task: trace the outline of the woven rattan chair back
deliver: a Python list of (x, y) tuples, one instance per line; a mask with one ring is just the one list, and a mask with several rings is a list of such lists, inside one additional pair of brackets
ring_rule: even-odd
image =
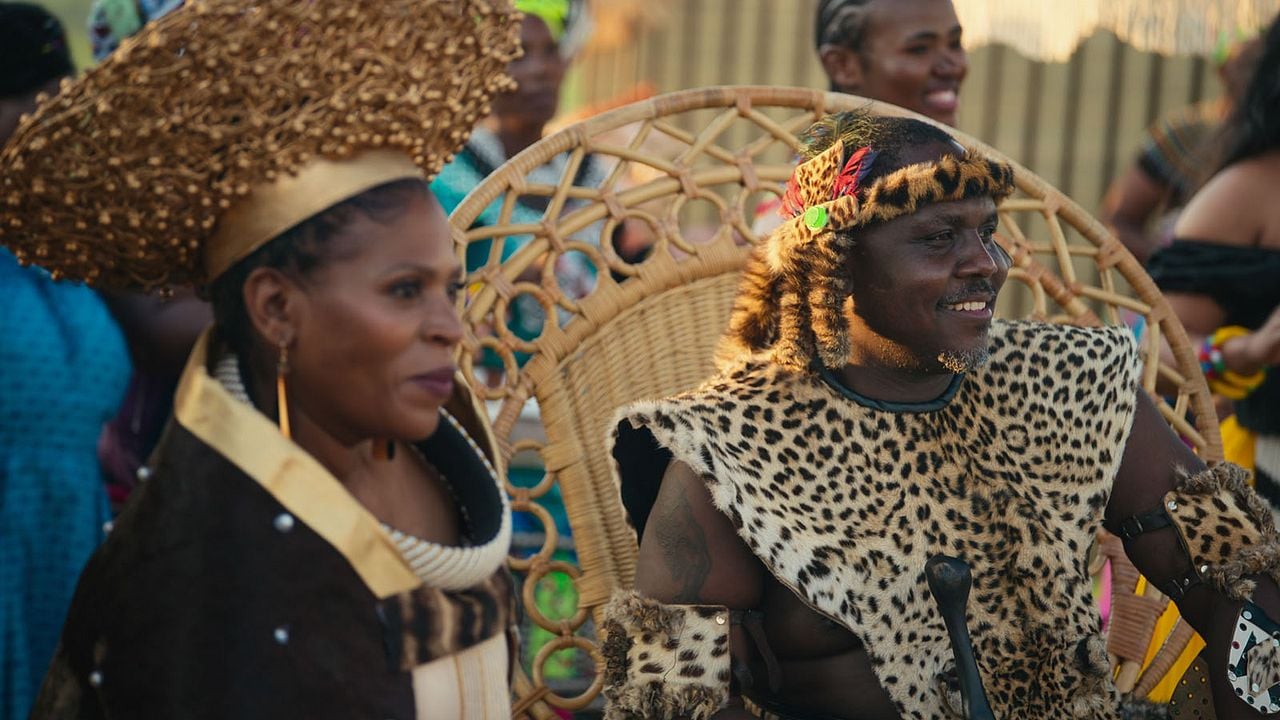
[[(533, 516), (545, 529), (543, 547), (530, 557), (511, 558), (514, 571), (527, 573), (523, 600), (531, 620), (553, 636), (533, 660), (532, 674), (517, 681), (517, 712), (545, 717), (549, 707), (583, 709), (599, 694), (603, 669), (591, 621), (616, 588), (629, 587), (634, 579), (637, 544), (611, 478), (607, 423), (620, 404), (692, 388), (711, 373), (714, 347), (724, 329), (741, 266), (755, 237), (750, 225), (757, 202), (778, 195), (794, 164), (798, 132), (825, 113), (861, 107), (899, 116), (906, 111), (851, 96), (793, 88), (719, 87), (672, 93), (622, 107), (558, 132), (515, 156), (476, 188), (449, 218), (460, 257), (471, 257), (463, 308), (466, 331), (459, 362), (489, 402), (495, 431), (507, 460), (525, 452), (539, 453), (546, 475), (534, 487), (509, 487), (515, 510)], [(1002, 314), (1081, 324), (1145, 322), (1143, 384), (1150, 390), (1162, 375), (1176, 393), (1159, 404), (1166, 420), (1207, 459), (1220, 459), (1221, 448), (1208, 391), (1185, 333), (1142, 268), (1102, 226), (1068, 198), (1016, 163), (1017, 193), (1001, 205), (999, 240), (1015, 259)], [(573, 691), (552, 691), (543, 666), (560, 652), (580, 653), (592, 682)], [(577, 595), (576, 612), (551, 618), (535, 602), (536, 588), (550, 573), (568, 577)], [(577, 565), (555, 559), (559, 536), (545, 505), (558, 487), (573, 534)], [(657, 240), (645, 260), (629, 263), (611, 240), (627, 222), (643, 228)], [(1121, 690), (1134, 690), (1145, 649), (1142, 632), (1131, 648), (1111, 648), (1122, 669)], [(555, 269), (570, 260), (594, 269), (594, 287), (587, 293), (562, 286)], [(522, 304), (544, 320), (533, 337), (513, 331), (508, 318)], [(545, 209), (537, 222), (514, 221), (520, 203)], [(1148, 591), (1142, 628), (1165, 601)], [(1173, 347), (1176, 366), (1161, 365), (1158, 354), (1163, 338)], [(582, 182), (586, 162), (600, 162), (602, 181)], [(999, 158), (1004, 155), (958, 132), (958, 139)], [(549, 162), (561, 170), (557, 178), (533, 177)], [(483, 378), (481, 356), (503, 368)]]

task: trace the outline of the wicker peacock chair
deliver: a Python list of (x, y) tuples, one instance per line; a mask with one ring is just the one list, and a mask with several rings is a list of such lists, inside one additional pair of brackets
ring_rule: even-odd
[[(491, 405), (495, 431), (505, 457), (536, 451), (546, 474), (534, 487), (509, 486), (515, 511), (528, 513), (545, 528), (545, 542), (535, 555), (511, 559), (512, 569), (526, 574), (523, 599), (531, 620), (554, 636), (533, 659), (532, 675), (518, 680), (516, 713), (547, 717), (551, 708), (585, 709), (600, 694), (601, 672), (583, 689), (563, 695), (550, 690), (542, 667), (553, 654), (568, 651), (601, 669), (593, 622), (613, 591), (633, 584), (637, 545), (610, 475), (607, 422), (620, 404), (692, 388), (712, 372), (713, 349), (724, 328), (753, 233), (751, 216), (757, 201), (780, 192), (794, 165), (795, 134), (826, 113), (867, 106), (883, 114), (909, 114), (901, 109), (846, 95), (791, 88), (717, 87), (672, 93), (616, 109), (553, 134), (510, 160), (474, 190), (450, 217), (459, 255), (485, 259), (468, 277), (469, 291), (462, 310), (467, 329), (459, 361)], [(1001, 313), (1076, 324), (1120, 323), (1125, 315), (1146, 320), (1143, 386), (1152, 391), (1158, 379), (1175, 389), (1172, 402), (1159, 401), (1163, 416), (1209, 461), (1222, 458), (1211, 398), (1187, 336), (1148, 276), (1116, 239), (1076, 204), (1023, 167), (1015, 165), (1018, 192), (1001, 206), (999, 239), (1014, 259), (1010, 288), (1021, 285), (1021, 295)], [(1154, 660), (1146, 657), (1152, 629), (1168, 601), (1126, 569), (1122, 557), (1114, 560), (1115, 594), (1109, 642), (1121, 690), (1143, 698), (1180, 654), (1191, 633), (1177, 626)], [(569, 578), (577, 595), (577, 610), (566, 617), (549, 617), (534, 603), (535, 587), (550, 573)], [(644, 261), (628, 263), (608, 239), (624, 221), (645, 226), (657, 241)], [(596, 287), (584, 297), (574, 297), (559, 285), (553, 268), (568, 255), (596, 269)], [(559, 538), (545, 503), (558, 487), (573, 534), (578, 564), (552, 559)], [(540, 336), (523, 340), (507, 326), (508, 309), (516, 302), (539, 304), (544, 318)], [(573, 185), (586, 154), (617, 163), (598, 188)], [(520, 197), (537, 199), (547, 207), (540, 223), (512, 224), (512, 210)], [(531, 183), (529, 173), (563, 152), (570, 158), (555, 184)], [(495, 202), (501, 207), (499, 224), (472, 228), (477, 217)], [(486, 381), (475, 374), (483, 354), (505, 368)], [(1173, 348), (1176, 367), (1159, 362), (1162, 338)], [(957, 137), (999, 158), (1004, 155), (961, 133)], [(541, 432), (527, 433), (535, 400)], [(712, 228), (699, 239), (698, 225)]]

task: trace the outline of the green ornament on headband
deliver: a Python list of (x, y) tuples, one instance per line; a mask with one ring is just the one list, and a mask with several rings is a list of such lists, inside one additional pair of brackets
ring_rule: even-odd
[(520, 12), (538, 17), (546, 24), (552, 36), (557, 42), (563, 38), (570, 9), (570, 0), (516, 0), (515, 7)]
[(814, 230), (819, 230), (825, 227), (828, 223), (829, 218), (827, 208), (820, 206), (812, 206), (805, 211), (803, 218), (805, 225)]

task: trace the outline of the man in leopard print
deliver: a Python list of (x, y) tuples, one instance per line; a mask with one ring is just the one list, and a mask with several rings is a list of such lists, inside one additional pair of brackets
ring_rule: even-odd
[(719, 373), (695, 391), (622, 408), (612, 440), (620, 490), (641, 540), (636, 591), (619, 594), (607, 610), (605, 626), (607, 718), (963, 718), (953, 651), (922, 572), (929, 557), (945, 553), (965, 560), (974, 578), (966, 619), (981, 678), (997, 718), (1120, 718), (1121, 713), (1092, 600), (1086, 555), (1100, 525), (1126, 537), (1126, 551), (1150, 580), (1176, 598), (1183, 615), (1203, 634), (1218, 718), (1244, 717), (1267, 705), (1267, 687), (1237, 694), (1228, 672), (1228, 650), (1242, 600), (1279, 619), (1276, 530), (1232, 465), (1206, 468), (1171, 432), (1138, 384), (1140, 358), (1126, 330), (992, 320), (993, 308), (1011, 261), (994, 239), (997, 203), (1012, 190), (1012, 172), (925, 123), (854, 112), (828, 117), (807, 131), (807, 154), (783, 198), (788, 221), (752, 254), (722, 348)]

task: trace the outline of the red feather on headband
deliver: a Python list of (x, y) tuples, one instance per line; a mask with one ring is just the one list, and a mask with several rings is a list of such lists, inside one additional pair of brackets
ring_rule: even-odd
[(874, 161), (879, 153), (868, 146), (864, 146), (852, 154), (834, 183), (832, 199), (855, 194), (860, 186), (861, 182), (869, 172)]
[(779, 208), (779, 214), (785, 219), (793, 218), (803, 213), (805, 209), (805, 205), (797, 183), (794, 171), (792, 176), (788, 179), (784, 195)]
[[(862, 180), (866, 177), (879, 153), (868, 146), (859, 149), (851, 155), (832, 185), (832, 200), (844, 196), (855, 194), (861, 185)], [(787, 182), (778, 212), (786, 220), (803, 214), (807, 208), (794, 172)]]

